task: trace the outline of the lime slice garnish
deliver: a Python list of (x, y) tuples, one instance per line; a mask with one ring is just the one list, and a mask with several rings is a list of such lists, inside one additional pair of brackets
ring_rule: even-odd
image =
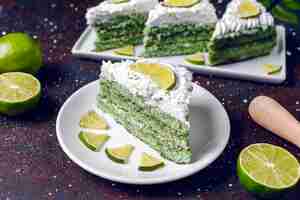
[(25, 73), (21, 72), (9, 72), (0, 75), (0, 113), (11, 115), (15, 115), (23, 113), (37, 106), (41, 96), (41, 86), (39, 80), (30, 74)]
[(264, 64), (263, 67), (264, 71), (269, 75), (275, 74), (279, 73), (282, 69), (282, 66), (278, 65), (270, 64)]
[(103, 144), (111, 137), (105, 134), (96, 134), (94, 133), (81, 131), (79, 134), (79, 138), (82, 143), (88, 148), (93, 151), (99, 151), (103, 145)]
[(42, 65), (42, 52), (39, 43), (28, 35), (24, 33), (11, 33), (4, 36), (0, 37), (0, 73), (11, 72), (25, 72), (34, 74), (39, 70)]
[(253, 2), (249, 0), (246, 0), (242, 1), (238, 8), (238, 14), (240, 18), (249, 18), (258, 16), (260, 14), (260, 10), (258, 6)]
[(241, 183), (247, 190), (256, 194), (263, 197), (269, 197), (278, 194), (295, 186), (299, 180), (300, 176), (300, 167), (299, 163), (295, 157), (290, 153), (286, 150), (278, 146), (273, 145), (264, 143), (257, 143), (249, 146), (242, 150), (239, 156), (238, 161), (238, 165), (237, 169), (239, 178)]
[(119, 147), (111, 148), (106, 148), (105, 153), (106, 151), (107, 156), (113, 161), (114, 161), (118, 163), (127, 163), (130, 156), (134, 149), (134, 146), (128, 144)]
[(130, 66), (131, 69), (137, 72), (142, 73), (149, 76), (155, 83), (157, 83), (160, 88), (166, 90), (171, 89), (176, 83), (176, 78), (174, 73), (171, 68), (165, 65), (154, 63), (147, 63), (139, 62)]
[(100, 116), (94, 111), (89, 111), (89, 112), (82, 116), (79, 123), (80, 127), (83, 128), (97, 129), (104, 130), (108, 129), (108, 125), (105, 120), (105, 119)]
[(129, 56), (133, 56), (134, 54), (134, 46), (130, 45), (131, 46), (127, 46), (122, 48), (117, 49), (113, 51), (115, 54)]
[(161, 160), (159, 160), (159, 159), (152, 156), (146, 153), (143, 153), (141, 157), (141, 158), (140, 162), (139, 167), (138, 169), (142, 171), (153, 171), (164, 166), (164, 162)]
[(129, 2), (129, 0), (112, 0), (111, 1), (113, 4), (117, 4)]
[(165, 0), (164, 3), (164, 5), (171, 7), (190, 7), (198, 3), (201, 0)]
[(189, 62), (189, 63), (197, 65), (201, 65), (205, 64), (205, 59), (204, 54), (199, 52), (200, 53), (198, 53), (191, 55), (185, 57), (185, 61)]

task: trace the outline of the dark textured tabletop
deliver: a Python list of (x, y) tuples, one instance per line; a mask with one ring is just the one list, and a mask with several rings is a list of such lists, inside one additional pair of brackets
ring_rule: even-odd
[[(38, 108), (26, 115), (12, 118), (10, 117), (0, 116), (0, 200), (8, 200), (75, 199), (86, 200), (101, 199), (116, 200), (185, 199), (220, 200), (257, 199), (245, 191), (239, 183), (236, 174), (236, 161), (238, 154), (242, 148), (250, 144), (260, 142), (267, 142), (285, 147), (300, 160), (300, 150), (294, 146), (256, 125), (249, 117), (247, 110), (249, 102), (256, 96), (263, 94), (274, 98), (284, 105), (290, 112), (300, 119), (300, 39), (296, 39), (300, 33), (295, 32), (292, 28), (287, 27), (287, 39), (288, 49), (287, 53), (288, 75), (287, 81), (280, 85), (273, 85), (198, 75), (194, 75), (194, 81), (211, 92), (222, 102), (229, 114), (232, 128), (230, 141), (222, 155), (211, 165), (193, 176), (174, 182), (166, 184), (149, 186), (138, 186), (115, 183), (92, 175), (79, 167), (69, 159), (59, 146), (56, 136), (55, 125), (57, 114), (64, 101), (75, 91), (82, 86), (96, 79), (99, 73), (100, 62), (75, 58), (70, 52), (72, 46), (86, 26), (84, 16), (86, 9), (97, 4), (99, 0), (0, 0), (0, 35), (17, 31), (26, 32), (42, 41), (44, 56), (44, 65), (38, 76), (43, 86), (43, 98)], [(300, 183), (295, 190), (280, 199), (296, 200), (300, 198)], [(222, 0), (215, 3), (222, 8)]]

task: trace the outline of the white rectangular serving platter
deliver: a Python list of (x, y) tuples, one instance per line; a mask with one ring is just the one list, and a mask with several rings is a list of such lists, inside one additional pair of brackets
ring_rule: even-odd
[[(185, 56), (180, 56), (160, 57), (152, 58), (160, 62), (183, 66), (193, 71), (201, 74), (221, 76), (224, 77), (255, 81), (269, 83), (273, 83), (278, 84), (283, 82), (286, 78), (286, 51), (285, 28), (282, 26), (276, 26), (277, 34), (277, 45), (269, 55), (261, 57), (251, 59), (239, 62), (215, 66), (199, 65), (195, 65), (187, 63), (184, 60)], [(87, 27), (73, 47), (72, 50), (72, 54), (80, 57), (89, 58), (100, 60), (102, 59), (115, 60), (119, 60), (130, 59), (135, 60), (140, 59), (143, 51), (143, 46), (141, 45), (136, 47), (135, 52), (136, 56), (134, 57), (122, 56), (114, 54), (112, 50), (100, 52), (95, 52), (95, 47), (96, 33), (91, 27)], [(282, 69), (280, 73), (269, 75), (263, 70), (263, 64), (273, 64), (282, 66)]]

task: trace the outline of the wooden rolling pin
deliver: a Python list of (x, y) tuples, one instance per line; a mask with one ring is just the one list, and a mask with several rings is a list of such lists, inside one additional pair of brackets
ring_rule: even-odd
[(253, 120), (263, 127), (294, 144), (300, 148), (300, 123), (284, 108), (276, 101), (270, 97), (262, 96), (258, 96), (252, 100), (249, 106), (249, 113)]

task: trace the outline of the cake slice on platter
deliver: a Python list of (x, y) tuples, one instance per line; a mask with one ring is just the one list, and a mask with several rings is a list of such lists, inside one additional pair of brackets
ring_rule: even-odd
[(149, 57), (167, 56), (189, 54), (205, 51), (209, 40), (211, 36), (217, 21), (217, 17), (213, 5), (207, 0), (166, 0), (158, 5), (149, 13), (149, 17), (146, 23), (146, 27), (144, 33), (144, 47), (145, 49), (144, 56)]
[(99, 4), (98, 6), (88, 9), (86, 14), (87, 24), (93, 27), (97, 34), (97, 39), (95, 43), (96, 47), (96, 51), (101, 51), (131, 45), (142, 44), (143, 32), (148, 15), (149, 11), (159, 2), (156, 0), (106, 0)]
[(274, 20), (271, 14), (267, 11), (263, 5), (255, 0), (232, 0), (228, 5), (222, 19), (217, 22), (215, 30), (208, 46), (208, 64), (213, 65), (237, 61), (269, 54), (276, 44), (276, 28), (274, 25)]
[(188, 105), (192, 90), (192, 74), (184, 68), (180, 68), (167, 64), (163, 64), (145, 60), (136, 62), (130, 61), (126, 61), (114, 63), (108, 62), (104, 62), (101, 69), (100, 80), (100, 91), (97, 100), (98, 107), (103, 111), (110, 114), (111, 116), (132, 134), (151, 147), (160, 153), (162, 157), (177, 163), (187, 163), (191, 162), (192, 153), (189, 141), (189, 135), (190, 129)]

